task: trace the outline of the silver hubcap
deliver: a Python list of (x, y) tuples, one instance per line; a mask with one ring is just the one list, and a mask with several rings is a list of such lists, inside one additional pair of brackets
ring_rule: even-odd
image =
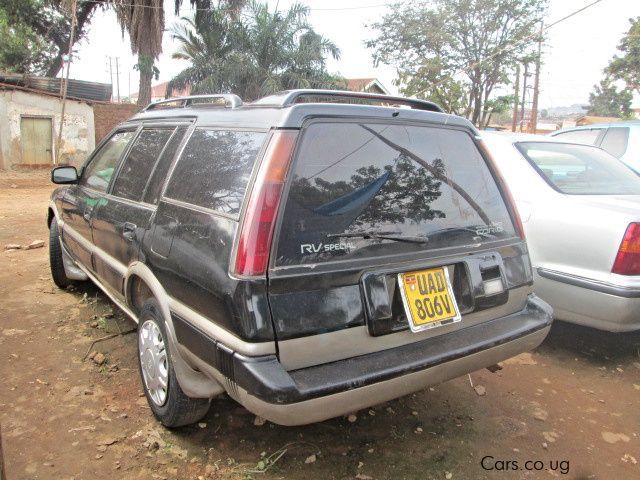
[(139, 329), (139, 351), (141, 368), (145, 385), (151, 399), (156, 405), (161, 406), (166, 402), (168, 387), (168, 367), (167, 352), (162, 334), (157, 324), (151, 320), (146, 320)]

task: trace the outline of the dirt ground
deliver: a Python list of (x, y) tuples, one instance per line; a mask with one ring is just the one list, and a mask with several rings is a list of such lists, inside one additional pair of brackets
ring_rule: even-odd
[[(54, 287), (49, 274), (47, 247), (32, 250), (0, 251), (0, 421), (7, 479), (234, 479), (238, 478), (345, 479), (517, 479), (521, 478), (640, 479), (640, 335), (612, 335), (557, 322), (548, 340), (536, 351), (505, 362), (500, 372), (479, 371), (427, 390), (356, 414), (357, 419), (338, 418), (306, 427), (282, 427), (270, 424), (256, 425), (254, 416), (225, 396), (214, 400), (209, 415), (198, 425), (167, 431), (153, 419), (142, 393), (136, 358), (135, 335), (127, 334), (95, 345), (107, 358), (101, 366), (83, 358), (93, 340), (135, 327), (90, 283), (65, 292)], [(51, 187), (47, 172), (27, 173), (0, 173), (0, 248), (9, 243), (27, 244), (37, 239), (47, 240), (45, 214)]]

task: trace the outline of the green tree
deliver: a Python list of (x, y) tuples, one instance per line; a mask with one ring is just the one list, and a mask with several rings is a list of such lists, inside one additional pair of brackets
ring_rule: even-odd
[(373, 49), (374, 64), (387, 64), (396, 67), (402, 93), (438, 101), (447, 111), (468, 116), (476, 125), (486, 125), (492, 110), (491, 98), (496, 87), (507, 84), (515, 62), (530, 53), (547, 0), (432, 0), (411, 5), (403, 2), (392, 5), (382, 20), (371, 25), (376, 36), (366, 42), (367, 47)]
[(601, 81), (599, 85), (594, 85), (594, 91), (589, 95), (589, 104), (588, 115), (628, 118), (632, 116), (631, 104), (633, 99), (633, 94), (631, 90), (627, 88), (618, 90), (611, 77), (607, 76)]
[[(38, 74), (53, 77), (59, 73), (63, 65), (63, 57), (69, 53), (69, 45), (71, 26), (70, 0), (0, 0), (0, 33), (2, 40), (0, 47), (0, 69), (13, 72)], [(74, 35), (74, 44), (85, 38), (92, 16), (96, 9), (104, 7), (108, 2), (107, 0), (78, 0), (76, 13), (77, 19)]]
[(181, 45), (173, 57), (188, 61), (192, 64), (171, 80), (167, 94), (190, 85), (193, 93), (208, 93), (231, 92), (236, 93), (246, 100), (252, 100), (280, 90), (294, 88), (334, 88), (341, 85), (341, 79), (328, 73), (326, 67), (326, 57), (339, 58), (339, 50), (332, 42), (315, 32), (307, 21), (309, 8), (300, 4), (294, 4), (287, 11), (276, 10), (270, 12), (267, 5), (251, 1), (239, 16), (229, 15), (230, 4), (214, 7), (207, 11), (198, 11), (192, 19), (185, 19), (173, 28), (173, 36)]
[(634, 90), (640, 93), (640, 17), (629, 20), (631, 26), (618, 45), (618, 49), (622, 55), (615, 55), (611, 61), (605, 72), (610, 75), (615, 79), (623, 80), (629, 89)]
[(43, 70), (48, 58), (53, 55), (49, 46), (43, 39), (36, 34), (30, 26), (20, 22), (9, 22), (5, 11), (0, 10), (0, 36), (3, 40), (0, 44), (0, 71), (24, 74)]

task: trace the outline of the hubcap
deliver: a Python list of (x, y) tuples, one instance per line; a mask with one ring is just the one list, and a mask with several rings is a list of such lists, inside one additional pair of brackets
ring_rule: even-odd
[(145, 385), (151, 399), (156, 405), (161, 406), (166, 402), (168, 386), (168, 363), (164, 340), (161, 332), (155, 321), (151, 320), (147, 320), (141, 326), (139, 332), (139, 351), (141, 368)]

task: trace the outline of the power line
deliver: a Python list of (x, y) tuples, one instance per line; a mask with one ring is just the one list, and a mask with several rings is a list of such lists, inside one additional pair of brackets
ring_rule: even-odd
[[(356, 10), (371, 9), (385, 7), (391, 7), (399, 2), (395, 2), (393, 3), (384, 3), (347, 7), (338, 7), (330, 8), (332, 7), (322, 8), (323, 7), (313, 8), (309, 7), (309, 11), (339, 11)], [(85, 3), (94, 3), (104, 5), (106, 4), (111, 5), (116, 5), (130, 7), (156, 9), (164, 9), (164, 6), (148, 5), (143, 5), (128, 3), (117, 3), (109, 1), (105, 2), (102, 0), (85, 0)], [(184, 8), (177, 9), (178, 14), (182, 12), (213, 11), (215, 8), (199, 8), (188, 7)], [(428, 3), (426, 2), (411, 2), (408, 0), (404, 3)]]

